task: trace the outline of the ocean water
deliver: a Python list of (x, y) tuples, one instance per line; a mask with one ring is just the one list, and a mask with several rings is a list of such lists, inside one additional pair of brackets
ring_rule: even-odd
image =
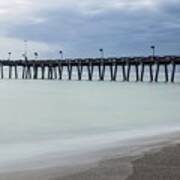
[[(66, 157), (75, 156), (80, 152), (86, 152), (95, 151), (101, 148), (105, 148), (114, 143), (131, 138), (151, 135), (156, 133), (167, 132), (174, 130), (180, 130), (180, 114), (179, 110), (180, 104), (180, 83), (173, 84), (169, 83), (133, 83), (111, 82), (107, 81), (103, 82), (93, 81), (94, 82), (82, 81), (46, 81), (36, 80), (38, 81), (29, 80), (25, 81), (21, 80), (2, 80), (0, 83), (0, 166), (2, 171), (4, 167), (8, 169), (12, 165), (16, 166), (19, 163), (22, 167), (25, 162), (35, 167), (35, 161), (39, 158), (43, 164), (42, 158), (56, 154), (59, 158), (63, 157), (64, 162), (66, 162)], [(33, 159), (33, 163), (28, 163)]]

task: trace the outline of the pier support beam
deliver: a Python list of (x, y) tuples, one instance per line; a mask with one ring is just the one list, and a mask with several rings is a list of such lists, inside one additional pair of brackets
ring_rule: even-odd
[(160, 64), (158, 63), (157, 65), (155, 77), (155, 82), (158, 82), (159, 74)]
[(41, 79), (44, 80), (45, 78), (45, 66), (43, 64), (41, 67)]
[(18, 74), (17, 65), (15, 65), (14, 68), (15, 75), (15, 79), (18, 79)]
[(175, 77), (176, 65), (174, 62), (172, 66), (174, 66), (172, 68), (171, 81), (173, 84)]
[(54, 71), (53, 75), (54, 73), (54, 77), (52, 78), (57, 79), (57, 69), (55, 65), (53, 68), (53, 73)]
[(116, 81), (117, 77), (117, 73), (118, 67), (116, 63), (114, 66), (114, 68), (113, 81)]
[(34, 75), (33, 73), (33, 79), (38, 79), (38, 66), (34, 65), (33, 67), (33, 71)]
[(48, 68), (48, 77), (49, 81), (51, 79), (53, 79), (53, 69), (51, 65), (49, 65)]
[(68, 74), (68, 80), (71, 80), (72, 78), (72, 68), (73, 68), (71, 64), (69, 62), (67, 66)]
[(59, 79), (60, 80), (62, 80), (63, 71), (63, 67), (61, 63), (59, 63), (58, 66)]
[(81, 80), (82, 80), (83, 66), (82, 67), (81, 63), (78, 63), (76, 67), (77, 67), (77, 72), (79, 82)]
[(139, 80), (139, 65), (137, 64), (135, 65), (136, 77), (136, 82), (140, 81)]
[(166, 64), (164, 65), (165, 75), (165, 82), (168, 82), (169, 81), (168, 72), (168, 65)]
[(127, 79), (125, 80), (129, 81), (130, 79), (131, 66), (131, 64), (128, 64), (127, 71)]
[(31, 79), (32, 78), (31, 71), (31, 66), (29, 64), (27, 67), (26, 75), (26, 79)]
[(110, 71), (110, 73), (111, 81), (116, 81), (117, 75), (117, 71), (118, 67), (116, 63), (114, 64), (109, 65)]
[(141, 75), (141, 82), (143, 82), (144, 78), (144, 74), (145, 66), (146, 65), (142, 64)]
[(89, 63), (87, 66), (88, 76), (88, 80), (91, 81), (92, 81), (93, 78), (94, 66), (92, 63)]
[(124, 63), (122, 66), (122, 69), (123, 81), (127, 81), (126, 70)]
[(12, 66), (10, 64), (9, 69), (9, 79), (12, 79)]
[(1, 72), (1, 79), (5, 78), (4, 77), (4, 71), (3, 64), (0, 65), (1, 67), (0, 66)]
[(25, 79), (26, 67), (24, 64), (22, 67), (22, 79)]
[(102, 81), (104, 80), (105, 72), (105, 67), (104, 63), (98, 65), (99, 76), (99, 80)]
[(150, 64), (149, 67), (150, 78), (150, 82), (153, 82), (153, 73), (152, 64)]

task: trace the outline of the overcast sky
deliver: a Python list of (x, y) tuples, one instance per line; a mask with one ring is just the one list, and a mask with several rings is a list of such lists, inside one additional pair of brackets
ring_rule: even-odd
[(151, 44), (156, 45), (158, 54), (180, 54), (180, 0), (8, 0), (0, 2), (0, 58), (7, 58), (7, 54), (10, 50), (14, 58), (20, 57), (24, 50), (24, 40), (28, 40), (28, 55), (33, 57), (33, 51), (38, 51), (42, 58), (47, 57), (55, 58), (59, 56), (58, 51), (62, 49), (66, 57), (94, 57), (99, 56), (99, 49), (104, 47), (105, 56), (148, 55), (151, 53), (150, 48)]

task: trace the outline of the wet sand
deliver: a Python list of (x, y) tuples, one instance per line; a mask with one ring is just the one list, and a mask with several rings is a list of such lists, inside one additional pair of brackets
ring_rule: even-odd
[(140, 159), (138, 159), (132, 162), (133, 166), (133, 173), (126, 179), (129, 180), (179, 180), (180, 178), (180, 145), (177, 145), (175, 146), (163, 148), (160, 152), (152, 153), (150, 152), (144, 155), (144, 157)]
[(85, 180), (180, 180), (180, 145), (177, 140), (176, 142), (166, 142), (154, 145), (148, 150), (146, 149), (144, 153), (139, 153), (132, 150), (132, 155), (126, 157), (116, 158), (100, 162), (97, 167), (92, 168), (86, 171), (78, 173), (62, 178), (54, 179), (57, 180), (80, 180), (78, 179)]
[(143, 157), (139, 158), (140, 157), (134, 157), (135, 160), (131, 157), (124, 158), (114, 159), (100, 163), (98, 167), (97, 168), (93, 168), (84, 172), (61, 178), (55, 180), (80, 180), (78, 179), (85, 180), (179, 180), (180, 178), (180, 145), (176, 146), (168, 147), (164, 148), (158, 152), (150, 152), (146, 153)]
[(63, 167), (54, 167), (43, 169), (34, 169), (15, 172), (3, 173), (0, 174), (0, 179), (3, 180), (179, 180), (180, 178), (180, 140), (180, 133), (173, 133), (173, 134), (161, 137), (145, 139), (139, 145), (138, 141), (133, 143), (129, 141), (129, 145), (125, 147), (126, 153), (122, 154), (118, 152), (118, 148), (116, 148), (110, 152), (106, 154), (106, 159), (99, 161), (75, 166)]

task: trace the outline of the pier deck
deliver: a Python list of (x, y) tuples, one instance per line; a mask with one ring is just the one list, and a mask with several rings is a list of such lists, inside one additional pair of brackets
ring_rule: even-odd
[[(103, 58), (105, 59), (98, 58), (94, 59), (90, 58), (86, 59), (82, 59), (78, 58), (79, 59), (49, 60), (0, 60), (0, 78), (2, 79), (6, 78), (13, 79), (11, 78), (18, 79), (52, 79), (50, 80), (56, 79), (63, 80), (63, 74), (66, 70), (67, 77), (68, 75), (68, 80), (71, 80), (73, 73), (77, 73), (77, 80), (82, 80), (83, 74), (85, 70), (88, 76), (86, 80), (92, 81), (94, 77), (94, 72), (96, 67), (98, 73), (98, 77), (100, 81), (104, 81), (107, 70), (109, 74), (109, 80), (113, 81), (117, 81), (117, 73), (121, 72), (123, 81), (130, 81), (132, 74), (132, 69), (134, 69), (136, 81), (140, 81), (143, 82), (144, 80), (145, 73), (148, 74), (150, 82), (158, 82), (160, 70), (161, 66), (164, 70), (163, 70), (165, 82), (174, 82), (177, 71), (177, 66), (180, 65), (180, 56), (164, 56), (162, 57), (132, 57), (110, 58)], [(6, 73), (4, 72), (6, 67)]]

